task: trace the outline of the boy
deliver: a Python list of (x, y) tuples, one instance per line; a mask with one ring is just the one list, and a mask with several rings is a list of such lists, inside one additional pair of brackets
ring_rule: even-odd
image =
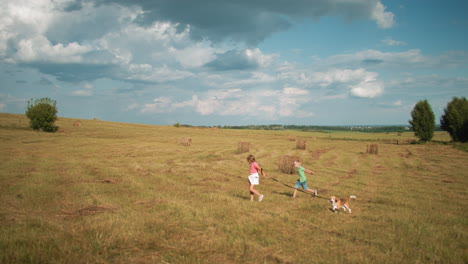
[(298, 190), (299, 186), (302, 186), (303, 190), (308, 192), (313, 193), (314, 196), (317, 196), (317, 190), (312, 190), (308, 188), (307, 183), (307, 179), (305, 175), (305, 173), (308, 173), (312, 175), (314, 174), (314, 172), (305, 168), (301, 166), (301, 163), (297, 160), (293, 162), (296, 169), (297, 167), (297, 173), (298, 171), (299, 178), (294, 187), (293, 199), (295, 198), (297, 193), (297, 188)]

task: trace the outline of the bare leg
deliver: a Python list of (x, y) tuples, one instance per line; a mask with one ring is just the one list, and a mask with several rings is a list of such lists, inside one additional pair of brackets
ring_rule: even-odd
[(256, 194), (258, 196), (262, 195), (256, 190), (254, 188), (255, 185), (251, 184), (249, 185), (250, 197), (252, 201), (254, 198), (254, 194)]

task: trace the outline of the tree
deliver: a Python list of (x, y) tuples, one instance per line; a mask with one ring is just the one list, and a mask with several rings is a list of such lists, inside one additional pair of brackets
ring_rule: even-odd
[(35, 130), (41, 130), (47, 132), (56, 132), (59, 128), (53, 124), (57, 118), (56, 113), (57, 115), (56, 101), (49, 98), (41, 98), (34, 101), (31, 99), (28, 103), (28, 107), (26, 112), (26, 116), (30, 119), (30, 127)]
[(448, 103), (447, 108), (444, 109), (444, 113), (440, 120), (441, 124), (441, 128), (449, 133), (453, 141), (458, 142), (468, 142), (468, 100), (464, 97), (460, 98), (454, 97), (451, 102)]
[(409, 122), (413, 129), (414, 133), (421, 141), (426, 142), (431, 140), (433, 136), (435, 128), (435, 117), (430, 105), (427, 100), (423, 100), (418, 102), (413, 109), (411, 113), (412, 118)]

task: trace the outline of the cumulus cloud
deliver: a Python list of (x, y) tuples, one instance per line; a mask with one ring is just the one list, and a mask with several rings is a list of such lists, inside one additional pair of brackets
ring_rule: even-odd
[(162, 20), (180, 24), (184, 26), (190, 25), (192, 39), (208, 39), (212, 41), (228, 40), (241, 41), (251, 44), (258, 43), (275, 32), (282, 31), (288, 29), (294, 20), (309, 19), (315, 19), (324, 16), (342, 16), (349, 20), (360, 19), (370, 19), (375, 21), (380, 28), (391, 28), (394, 24), (394, 17), (393, 13), (386, 11), (386, 7), (378, 0), (371, 0), (367, 1), (357, 0), (346, 1), (336, 0), (323, 1), (319, 0), (312, 1), (306, 0), (292, 1), (285, 1), (273, 0), (269, 1), (255, 0), (239, 0), (235, 1), (225, 0), (201, 0), (195, 2), (191, 0), (136, 0), (132, 1), (120, 0), (94, 0), (99, 4), (115, 3), (130, 6), (140, 6), (144, 12), (140, 14), (138, 21), (142, 24), (150, 25), (155, 21)]
[(269, 65), (273, 60), (276, 56), (274, 55), (265, 55), (257, 48), (253, 49), (246, 49), (242, 51), (232, 50), (227, 51), (221, 54), (217, 54), (217, 58), (213, 60), (205, 65), (205, 66), (214, 70), (220, 71), (231, 70), (254, 70), (260, 67), (265, 67)]
[(142, 107), (141, 112), (146, 113), (155, 113), (172, 112), (184, 108), (190, 109), (202, 115), (235, 116), (255, 116), (273, 120), (279, 117), (292, 117), (290, 116), (303, 117), (311, 116), (314, 114), (301, 109), (303, 104), (310, 101), (309, 92), (299, 88), (291, 87), (287, 87), (282, 89), (273, 91), (246, 91), (242, 89), (234, 89), (212, 90), (193, 95), (190, 100), (180, 101), (175, 101), (171, 98), (156, 98), (153, 103), (146, 104)]
[(45, 62), (50, 63), (83, 63), (83, 55), (92, 50), (93, 48), (82, 46), (75, 42), (64, 45), (60, 43), (53, 45), (43, 36), (37, 36), (31, 39), (24, 39), (20, 41), (17, 46), (17, 51), (13, 58), (16, 62), (23, 63)]
[[(44, 73), (55, 76), (58, 80), (70, 82), (90, 81), (103, 77), (131, 82), (168, 82), (192, 77), (202, 71), (258, 70), (270, 66), (278, 56), (274, 54), (265, 54), (259, 49), (252, 46), (274, 33), (289, 28), (291, 24), (303, 19), (314, 19), (324, 16), (340, 16), (350, 20), (361, 19), (372, 19), (382, 28), (393, 26), (393, 14), (387, 12), (379, 0), (372, 0), (364, 2), (360, 0), (301, 1), (287, 2), (276, 0), (266, 2), (258, 0), (229, 1), (225, 0), (137, 0), (133, 1), (115, 0), (21, 0), (15, 1), (7, 0), (0, 3), (0, 61), (19, 64), (35, 68)], [(263, 81), (271, 81), (269, 74), (265, 73)]]
[(356, 85), (352, 85), (350, 91), (351, 95), (358, 97), (369, 98), (373, 98), (382, 95), (384, 91), (384, 87), (383, 82), (378, 81), (374, 80), (366, 80)]
[(287, 67), (281, 67), (282, 71), (277, 77), (285, 82), (295, 82), (304, 87), (308, 87), (311, 89), (317, 89), (317, 88), (334, 90), (339, 94), (343, 94), (342, 90), (348, 90), (351, 95), (356, 97), (373, 98), (382, 95), (384, 91), (384, 86), (383, 82), (378, 80), (378, 73), (368, 71), (363, 68), (355, 69), (333, 69), (326, 71), (314, 71), (310, 69), (299, 69), (290, 65)]

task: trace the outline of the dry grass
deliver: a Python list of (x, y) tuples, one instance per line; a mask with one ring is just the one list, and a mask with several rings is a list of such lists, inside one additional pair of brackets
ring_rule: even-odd
[[(389, 144), (384, 141), (415, 138), (410, 134), (320, 133), (205, 129), (139, 125), (80, 119), (81, 129), (74, 129), (72, 119), (59, 118), (58, 124), (64, 132), (51, 134), (29, 131), (25, 116), (0, 114), (0, 258), (3, 263), (387, 263), (468, 263), (467, 223), (468, 173), (466, 169), (467, 153), (444, 144)], [(316, 199), (302, 192), (294, 201), (291, 196), (297, 176), (278, 172), (278, 159), (285, 155), (299, 157), (305, 167), (314, 170), (316, 174), (308, 177), (308, 187), (320, 190)], [(256, 188), (266, 195), (263, 202), (250, 202), (247, 186), (248, 164), (243, 153), (238, 155), (231, 142), (251, 142), (251, 151), (269, 176)], [(342, 197), (356, 194), (352, 214), (332, 214), (328, 200), (331, 195)], [(313, 150), (298, 150), (291, 146), (288, 135), (309, 140), (315, 137)], [(379, 155), (366, 154), (362, 144), (379, 144)], [(189, 148), (173, 143), (183, 137), (191, 137), (195, 143)], [(446, 141), (446, 133), (436, 133), (436, 141)]]

